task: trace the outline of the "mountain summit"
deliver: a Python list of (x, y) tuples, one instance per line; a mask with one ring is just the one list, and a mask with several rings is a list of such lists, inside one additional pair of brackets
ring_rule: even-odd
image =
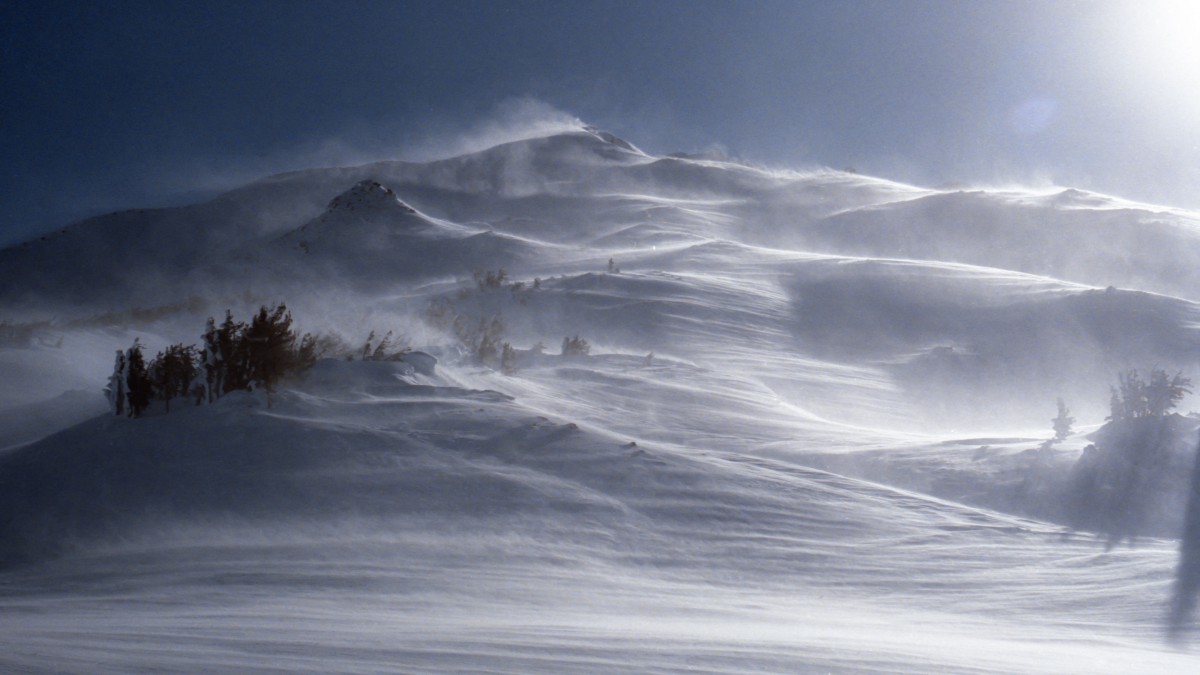
[(327, 213), (332, 214), (341, 212), (348, 213), (361, 213), (365, 214), (371, 211), (384, 211), (398, 208), (402, 213), (417, 214), (416, 210), (401, 200), (393, 190), (384, 186), (376, 180), (368, 179), (361, 181), (345, 192), (332, 199), (327, 208)]
[(356, 259), (410, 246), (414, 238), (434, 238), (454, 236), (461, 233), (462, 228), (439, 222), (422, 214), (399, 198), (395, 191), (374, 179), (365, 179), (333, 198), (321, 215), (284, 236), (282, 240), (307, 253), (319, 253), (327, 255), (339, 255)]

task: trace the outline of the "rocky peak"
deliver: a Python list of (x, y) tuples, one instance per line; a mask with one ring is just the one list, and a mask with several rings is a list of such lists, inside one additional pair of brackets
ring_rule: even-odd
[(327, 212), (333, 213), (340, 212), (352, 212), (367, 209), (399, 209), (406, 213), (415, 214), (416, 210), (402, 201), (393, 190), (384, 186), (377, 181), (369, 179), (358, 183), (332, 200), (327, 207)]

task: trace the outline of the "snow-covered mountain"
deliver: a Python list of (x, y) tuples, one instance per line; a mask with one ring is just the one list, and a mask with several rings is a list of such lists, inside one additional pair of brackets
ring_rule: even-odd
[[(653, 156), (606, 132), (585, 128), (443, 160), (315, 169), (269, 177), (197, 205), (103, 215), (0, 253), (0, 670), (23, 672), (229, 671), (354, 672), (1066, 672), (1192, 672), (1197, 657), (1161, 647), (1161, 628), (1175, 564), (1173, 544), (1158, 539), (1111, 552), (1086, 532), (1064, 540), (1070, 469), (1091, 440), (1082, 432), (1048, 445), (1057, 398), (1069, 404), (1084, 432), (1102, 423), (1117, 374), (1132, 368), (1198, 372), (1200, 215), (1074, 190), (933, 190), (839, 171), (773, 171), (719, 157)], [(393, 331), (439, 360), (431, 373), (402, 362), (325, 360), (271, 397), (248, 393), (131, 420), (100, 413), (114, 352), (138, 338), (151, 353), (171, 342), (197, 343), (206, 318), (287, 301), (300, 328), (359, 347), (371, 331)], [(516, 355), (515, 369), (480, 363), (463, 334), (491, 320)], [(590, 355), (561, 356), (557, 345), (575, 335), (591, 343)]]

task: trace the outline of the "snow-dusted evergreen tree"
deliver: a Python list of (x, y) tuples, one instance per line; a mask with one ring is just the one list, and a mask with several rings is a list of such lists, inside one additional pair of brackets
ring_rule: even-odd
[(125, 350), (117, 350), (112, 374), (110, 375), (105, 392), (114, 415), (121, 416), (125, 413), (127, 368), (126, 354)]
[(502, 287), (508, 278), (507, 273), (502, 267), (494, 272), (490, 270), (485, 271), (475, 271), (474, 276), (475, 280), (480, 291), (486, 291), (490, 289), (497, 289)]
[(1148, 381), (1142, 380), (1140, 375), (1135, 369), (1119, 374), (1119, 386), (1112, 389), (1109, 420), (1137, 419), (1143, 417), (1163, 417), (1173, 409), (1191, 390), (1192, 381), (1178, 373), (1172, 377), (1167, 375), (1166, 371), (1154, 367)]
[(374, 340), (376, 335), (374, 330), (371, 330), (368, 335), (364, 344), (360, 357), (363, 360), (370, 360), (372, 353), (372, 343)]
[(1145, 399), (1147, 403), (1147, 410), (1150, 415), (1157, 417), (1162, 417), (1177, 406), (1186, 394), (1191, 392), (1191, 380), (1178, 373), (1170, 378), (1165, 371), (1158, 369), (1153, 369), (1149, 380), (1145, 387)]
[[(232, 391), (263, 388), (271, 393), (280, 379), (291, 373), (306, 369), (314, 364), (319, 355), (336, 343), (326, 338), (319, 340), (308, 333), (300, 339), (291, 327), (292, 319), (284, 304), (270, 308), (263, 306), (248, 325), (234, 320), (230, 311), (219, 328), (211, 317), (202, 336), (203, 347), (198, 350), (194, 345), (172, 344), (146, 365), (139, 340), (129, 349), (118, 353), (106, 392), (116, 414), (124, 412), (133, 417), (140, 416), (154, 398), (163, 400), (168, 411), (172, 399), (182, 396), (193, 396), (197, 403), (211, 402)], [(385, 341), (385, 350), (391, 341)]]
[(499, 341), (489, 332), (480, 333), (476, 354), (481, 363), (490, 366), (494, 365), (498, 358), (499, 354)]
[(389, 330), (372, 351), (371, 356), (371, 360), (380, 361), (387, 360), (389, 355), (387, 353), (391, 346), (393, 331)]
[(1070, 436), (1072, 432), (1072, 425), (1076, 421), (1074, 417), (1070, 416), (1070, 412), (1062, 398), (1057, 398), (1057, 415), (1052, 421), (1053, 429), (1055, 433), (1054, 440), (1059, 441), (1063, 440)]
[(1194, 452), (1182, 436), (1192, 434), (1191, 421), (1169, 413), (1190, 390), (1191, 380), (1179, 374), (1168, 376), (1166, 372), (1155, 367), (1146, 381), (1134, 370), (1120, 374), (1118, 386), (1112, 388), (1110, 421), (1092, 436), (1097, 442), (1091, 452), (1085, 451), (1074, 467), (1072, 492), (1077, 496), (1071, 510), (1072, 526), (1106, 533), (1110, 547), (1126, 537), (1131, 538), (1171, 516), (1178, 507), (1177, 495), (1183, 492), (1180, 468), (1186, 455)]
[(464, 321), (456, 321), (454, 328), (461, 341), (472, 351), (482, 364), (491, 367), (497, 367), (501, 354), (501, 343), (505, 327), (502, 319), (498, 314), (489, 319), (481, 318), (473, 329), (472, 324), (463, 317), (458, 317)]
[(1106, 419), (1110, 421), (1115, 421), (1127, 418), (1122, 399), (1118, 390), (1116, 387), (1110, 386), (1110, 414)]
[(561, 353), (563, 357), (586, 356), (590, 354), (590, 344), (584, 339), (577, 335), (573, 337), (565, 337), (562, 344)]
[(509, 375), (514, 374), (518, 368), (518, 356), (516, 351), (509, 342), (503, 342), (502, 345), (500, 360), (500, 366), (502, 373)]

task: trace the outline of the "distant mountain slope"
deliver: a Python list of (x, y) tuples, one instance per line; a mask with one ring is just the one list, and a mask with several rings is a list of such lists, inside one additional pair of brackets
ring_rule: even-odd
[[(838, 420), (890, 419), (893, 425), (942, 409), (941, 420), (1019, 419), (1060, 394), (1076, 399), (1101, 390), (1116, 370), (1160, 364), (1183, 369), (1196, 362), (1194, 293), (1200, 248), (1194, 216), (1076, 190), (939, 192), (841, 172), (780, 173), (717, 158), (654, 157), (603, 131), (581, 129), (428, 163), (384, 162), (359, 167), (306, 170), (263, 179), (202, 204), (173, 209), (124, 212), (80, 223), (41, 240), (0, 252), (0, 321), (94, 316), (136, 308), (177, 307), (197, 296), (217, 314), (231, 298), (242, 306), (290, 299), (293, 304), (354, 293), (400, 292), (407, 317), (420, 313), (446, 286), (413, 292), (411, 284), (445, 284), (504, 267), (513, 282), (547, 281), (546, 292), (475, 310), (503, 316), (518, 347), (558, 341), (563, 333), (585, 333), (614, 350), (657, 351), (695, 360), (699, 355), (750, 371), (765, 357), (789, 364), (760, 375), (789, 401), (815, 389), (825, 393), (805, 407)], [(822, 368), (868, 369), (871, 394), (863, 397), (852, 384), (831, 386)], [(164, 339), (193, 341), (192, 333), (163, 328)], [(609, 260), (637, 276), (604, 275)], [(1102, 402), (1077, 404), (1097, 412)]]
[(403, 202), (394, 191), (374, 180), (365, 180), (334, 198), (320, 216), (283, 235), (274, 244), (244, 255), (249, 265), (272, 270), (274, 278), (294, 278), (305, 284), (322, 279), (327, 286), (335, 280), (358, 287), (370, 287), (417, 279), (442, 278), (489, 267), (518, 266), (540, 254), (535, 243), (484, 229), (467, 227), (441, 219), (431, 218)]
[(937, 193), (896, 203), (874, 205), (838, 212), (801, 229), (797, 239), (815, 250), (829, 250), (852, 255), (894, 257), (966, 263), (1021, 271), (1091, 285), (1130, 288), (1193, 298), (1200, 283), (1200, 218), (1162, 210), (1152, 210), (1070, 190), (1042, 196), (1010, 192), (969, 192)]
[[(305, 170), (266, 178), (198, 205), (106, 215), (0, 253), (0, 670), (16, 672), (446, 672), (1067, 672), (1192, 672), (1195, 658), (1160, 647), (1160, 623), (1175, 561), (1167, 542), (1105, 553), (1089, 534), (1064, 539), (1072, 472), (1108, 411), (1109, 387), (1121, 371), (1156, 368), (1200, 378), (1196, 216), (1079, 191), (937, 191), (839, 171), (776, 172), (714, 155), (653, 157), (609, 133), (583, 128), (438, 161)], [(317, 333), (328, 357), (269, 395), (238, 390), (204, 406), (177, 403), (135, 419), (99, 412), (116, 351), (139, 341), (148, 357), (173, 343), (197, 344), (208, 316), (236, 318), (285, 301), (299, 331)], [(419, 348), (421, 372), (405, 362), (365, 360), (385, 334), (393, 349)], [(1173, 474), (1195, 457), (1190, 419), (1173, 448)], [(1128, 534), (1167, 533), (1178, 515), (1159, 511)], [(1077, 419), (1064, 438), (1050, 442), (1059, 398)]]
[[(1016, 192), (933, 192), (866, 177), (827, 171), (798, 174), (774, 172), (726, 161), (649, 156), (618, 138), (591, 129), (515, 142), (461, 157), (425, 163), (385, 162), (357, 167), (307, 170), (267, 178), (204, 203), (180, 208), (121, 212), (75, 224), (59, 232), (0, 252), (0, 302), (9, 307), (34, 307), (45, 302), (93, 303), (131, 299), (142, 304), (165, 304), (194, 284), (220, 284), (235, 292), (267, 282), (243, 261), (274, 256), (271, 241), (301, 227), (314, 228), (331, 200), (363, 181), (374, 181), (395, 192), (405, 204), (446, 227), (623, 250), (710, 238), (829, 254), (958, 262), (1017, 270), (1081, 283), (1151, 291), (1189, 297), (1196, 286), (1198, 220), (1190, 215), (1071, 190), (1048, 195)], [(339, 247), (346, 266), (378, 243), (362, 234), (345, 230)], [(390, 270), (373, 265), (362, 271), (384, 282)], [(482, 249), (511, 242), (470, 244)], [(470, 255), (463, 268), (480, 262)]]

